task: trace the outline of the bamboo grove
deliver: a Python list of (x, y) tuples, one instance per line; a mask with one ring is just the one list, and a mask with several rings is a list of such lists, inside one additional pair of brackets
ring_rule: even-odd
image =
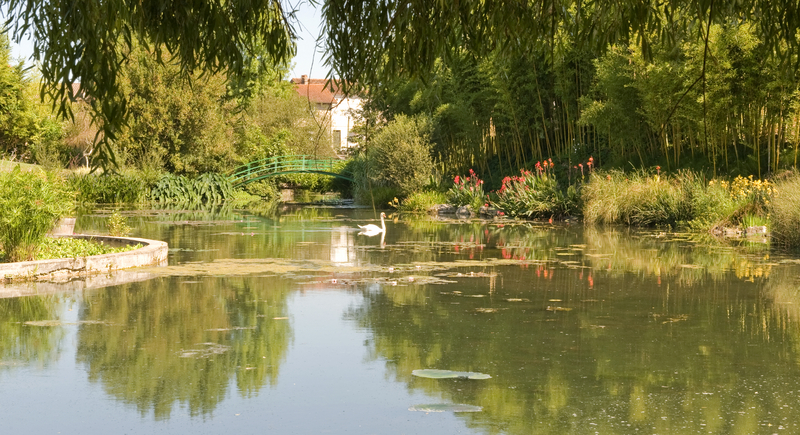
[(458, 173), (474, 167), (484, 174), (508, 173), (542, 159), (553, 158), (566, 166), (593, 156), (600, 165), (618, 167), (660, 165), (666, 169), (695, 168), (714, 174), (756, 174), (760, 177), (779, 170), (797, 166), (800, 137), (800, 93), (795, 76), (786, 61), (770, 55), (771, 48), (758, 38), (751, 23), (708, 26), (703, 36), (688, 33), (676, 44), (652, 45), (646, 54), (639, 45), (612, 45), (603, 50), (578, 45), (568, 33), (559, 35), (552, 51), (534, 49), (515, 57), (497, 51), (481, 58), (465, 52), (446, 61), (437, 61), (431, 74), (423, 80), (396, 80), (371, 90), (373, 102), (387, 120), (399, 114), (424, 114), (434, 119), (435, 154), (444, 173)]

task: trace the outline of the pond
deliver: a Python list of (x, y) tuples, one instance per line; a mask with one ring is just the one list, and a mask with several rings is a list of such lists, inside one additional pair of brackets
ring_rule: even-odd
[[(764, 243), (737, 244), (684, 234), (616, 229), (591, 229), (581, 225), (421, 219), (388, 219), (386, 237), (358, 235), (357, 224), (378, 223), (372, 210), (322, 208), (238, 212), (143, 211), (129, 214), (135, 236), (163, 240), (170, 244), (169, 266), (136, 271), (139, 279), (120, 285), (43, 290), (36, 296), (0, 298), (0, 418), (3, 434), (201, 433), (462, 434), (795, 433), (800, 432), (800, 267), (796, 258), (770, 251)], [(106, 211), (101, 210), (79, 217), (76, 231), (102, 233)], [(431, 372), (425, 369), (472, 373)]]

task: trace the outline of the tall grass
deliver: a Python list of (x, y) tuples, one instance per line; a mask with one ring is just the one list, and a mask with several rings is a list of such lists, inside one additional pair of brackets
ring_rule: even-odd
[(775, 243), (788, 248), (795, 248), (800, 246), (800, 174), (794, 173), (778, 181), (775, 187), (776, 192), (773, 196), (769, 206), (772, 236)]
[(746, 216), (766, 215), (765, 208), (772, 186), (760, 180), (739, 177), (731, 182), (715, 180), (706, 183), (702, 176), (692, 171), (681, 171), (670, 176), (651, 171), (641, 170), (630, 174), (619, 171), (596, 172), (592, 175), (588, 184), (583, 187), (584, 218), (587, 223), (604, 224), (624, 224), (640, 226), (657, 225), (686, 226), (696, 230), (709, 230), (722, 226), (738, 226)]
[(436, 191), (422, 191), (413, 193), (407, 197), (401, 202), (395, 198), (390, 203), (390, 205), (398, 209), (398, 211), (409, 213), (427, 213), (435, 206), (439, 204), (443, 204), (447, 202), (447, 195), (444, 193)]
[(65, 186), (64, 180), (54, 174), (37, 170), (25, 171), (16, 166), (12, 171), (0, 173), (0, 243), (5, 254), (6, 261), (22, 261), (34, 258), (37, 247), (53, 227), (58, 219), (70, 211), (73, 206), (73, 194)]
[(96, 203), (140, 203), (145, 201), (148, 185), (147, 181), (135, 172), (120, 174), (85, 174), (73, 173), (66, 179), (70, 188), (77, 192), (76, 202), (87, 204)]

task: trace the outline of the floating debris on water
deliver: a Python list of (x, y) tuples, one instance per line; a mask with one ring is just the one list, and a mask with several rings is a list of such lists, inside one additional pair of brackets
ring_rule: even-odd
[(565, 311), (570, 311), (573, 309), (571, 308), (556, 306), (547, 306), (546, 310), (548, 311), (552, 311), (557, 312), (562, 311), (567, 312)]
[(459, 404), (420, 404), (418, 405), (414, 405), (408, 408), (409, 411), (426, 412), (482, 412), (482, 407), (473, 405)]
[(480, 313), (496, 313), (500, 310), (506, 308), (477, 308), (473, 311)]
[(23, 324), (31, 326), (48, 327), (62, 326), (73, 325), (88, 324), (97, 325), (101, 325), (110, 326), (114, 325), (113, 323), (101, 321), (89, 320), (77, 321), (69, 322), (58, 320), (42, 320), (40, 321), (28, 321)]
[(207, 358), (213, 355), (223, 354), (231, 349), (231, 347), (215, 343), (198, 343), (199, 346), (205, 346), (204, 348), (194, 349), (184, 349), (179, 352), (179, 357), (184, 358)]
[(456, 371), (435, 369), (420, 369), (412, 371), (412, 375), (420, 377), (436, 379), (457, 378), (479, 380), (488, 379), (492, 377), (487, 374), (475, 372)]

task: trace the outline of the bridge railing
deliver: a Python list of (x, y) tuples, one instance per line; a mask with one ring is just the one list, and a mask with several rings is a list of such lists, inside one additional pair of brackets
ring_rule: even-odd
[(309, 172), (326, 173), (332, 175), (340, 175), (335, 172), (337, 163), (341, 161), (337, 159), (316, 159), (312, 156), (302, 155), (285, 155), (283, 156), (275, 156), (247, 163), (236, 168), (228, 174), (228, 178), (234, 186), (270, 176), (284, 173), (303, 172)]

